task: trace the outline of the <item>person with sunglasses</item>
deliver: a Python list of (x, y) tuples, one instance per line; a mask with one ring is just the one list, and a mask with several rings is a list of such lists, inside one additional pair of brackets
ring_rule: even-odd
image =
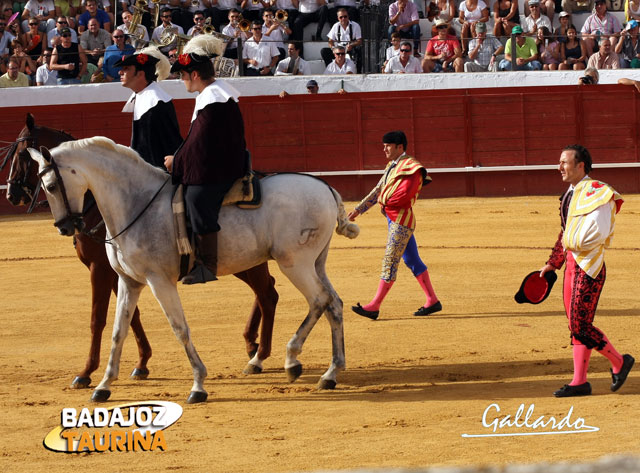
[(410, 41), (403, 41), (400, 46), (400, 54), (390, 58), (385, 67), (384, 73), (422, 73), (423, 71), (420, 60), (412, 55), (412, 47)]
[[(534, 39), (530, 37), (524, 36), (522, 27), (519, 25), (513, 26), (512, 33), (516, 38), (515, 64), (513, 70), (542, 70), (542, 65), (539, 60), (538, 48)], [(505, 58), (500, 61), (498, 68), (501, 71), (512, 70), (512, 63), (513, 58), (512, 45), (512, 41), (508, 40), (506, 44), (505, 51)]]
[(78, 43), (78, 38), (76, 33), (73, 29), (69, 27), (67, 18), (63, 16), (59, 16), (56, 21), (56, 27), (47, 33), (47, 40), (49, 47), (54, 48), (61, 42), (61, 33), (64, 28), (70, 29), (72, 35), (72, 39), (71, 39), (73, 43)]
[(422, 64), (424, 73), (439, 72), (463, 72), (464, 68), (464, 62), (462, 58), (462, 49), (456, 36), (449, 35), (449, 25), (443, 20), (438, 19), (435, 23), (435, 26), (439, 35), (431, 38), (428, 42), (425, 55)]
[(102, 67), (105, 82), (120, 82), (120, 77), (119, 73), (120, 69), (116, 64), (120, 61), (122, 57), (131, 55), (135, 52), (135, 48), (131, 45), (125, 42), (126, 35), (120, 30), (116, 29), (112, 36), (114, 43), (106, 48), (102, 61)]
[(324, 74), (327, 75), (350, 74), (356, 74), (356, 66), (354, 62), (350, 59), (346, 57), (346, 50), (344, 46), (338, 45), (333, 48), (333, 53), (335, 58), (325, 69)]
[(272, 76), (276, 69), (280, 54), (275, 42), (270, 41), (262, 35), (262, 23), (253, 21), (251, 25), (253, 36), (246, 41), (243, 50), (243, 60), (245, 67), (245, 74), (248, 76)]
[(45, 85), (50, 86), (57, 85), (57, 71), (51, 69), (51, 62), (52, 50), (47, 48), (43, 51), (42, 56), (42, 65), (37, 68), (36, 75), (36, 85), (41, 86)]
[(196, 11), (193, 16), (193, 21), (194, 25), (188, 30), (187, 35), (193, 37), (204, 33), (203, 29), (205, 25), (205, 15), (204, 11)]
[(10, 58), (7, 67), (7, 71), (4, 75), (0, 76), (0, 88), (19, 87), (29, 87), (29, 79), (27, 75), (19, 71), (19, 64), (15, 58)]
[[(179, 25), (172, 23), (172, 11), (168, 8), (163, 8), (160, 13), (160, 16), (162, 23), (153, 30), (151, 40), (156, 43), (162, 43), (162, 36), (166, 29), (170, 29), (176, 33), (180, 34), (184, 34), (184, 29)], [(177, 40), (174, 40), (168, 45), (161, 47), (160, 50), (163, 54), (166, 54), (177, 46)]]
[(77, 84), (81, 83), (81, 79), (87, 70), (88, 61), (84, 50), (82, 46), (71, 41), (71, 31), (66, 27), (61, 33), (62, 42), (53, 49), (51, 61), (51, 69), (58, 71), (58, 85), (62, 85)]
[(356, 63), (357, 71), (360, 72), (362, 64), (361, 57), (362, 34), (360, 26), (355, 22), (350, 20), (348, 12), (346, 8), (340, 8), (338, 11), (338, 22), (333, 25), (327, 36), (328, 38), (329, 48), (322, 48), (321, 55), (327, 66), (333, 59), (332, 49), (335, 45), (343, 45), (350, 59)]
[(25, 33), (29, 30), (29, 24), (30, 20), (34, 20), (38, 22), (38, 29), (41, 31), (49, 31), (55, 27), (55, 6), (53, 0), (29, 0), (26, 4), (22, 14), (22, 28)]
[(389, 28), (388, 32), (389, 38), (394, 32), (398, 32), (403, 38), (413, 39), (414, 43), (414, 51), (419, 54), (421, 32), (419, 24), (419, 16), (417, 6), (410, 0), (399, 0), (389, 5)]
[(111, 19), (108, 13), (102, 9), (98, 8), (98, 4), (96, 0), (86, 0), (85, 5), (86, 10), (78, 19), (78, 33), (82, 34), (88, 27), (89, 22), (91, 19), (95, 19), (99, 22), (99, 27), (110, 33), (112, 30), (112, 26)]
[(80, 35), (80, 44), (86, 52), (89, 62), (95, 65), (99, 63), (104, 54), (105, 49), (112, 44), (111, 35), (104, 29), (100, 28), (98, 20), (94, 18), (91, 18), (88, 23), (88, 29)]

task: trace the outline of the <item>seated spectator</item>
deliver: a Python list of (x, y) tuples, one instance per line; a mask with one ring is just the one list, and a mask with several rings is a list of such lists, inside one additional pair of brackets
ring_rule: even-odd
[(546, 27), (539, 27), (536, 42), (538, 49), (539, 58), (543, 66), (543, 70), (558, 70), (559, 64), (564, 61), (563, 52), (561, 45), (553, 36)]
[(72, 29), (76, 27), (75, 20), (77, 15), (79, 15), (81, 6), (81, 0), (54, 0), (55, 12), (55, 17), (64, 17), (70, 19), (72, 19), (73, 23), (70, 27)]
[(389, 38), (394, 32), (398, 32), (402, 38), (414, 39), (414, 54), (419, 54), (421, 33), (419, 23), (418, 9), (414, 3), (407, 0), (399, 0), (389, 5), (389, 28), (388, 32)]
[(578, 38), (576, 29), (574, 25), (570, 25), (567, 31), (567, 42), (562, 45), (564, 60), (559, 65), (559, 70), (582, 70), (586, 68), (587, 55), (584, 43)]
[(12, 41), (16, 39), (10, 32), (6, 31), (6, 27), (7, 23), (5, 19), (0, 17), (0, 65), (4, 65), (9, 56), (9, 48)]
[(592, 12), (594, 5), (594, 0), (562, 0), (561, 3), (562, 10), (570, 14), (577, 12)]
[(57, 71), (52, 70), (50, 67), (51, 62), (52, 50), (47, 48), (42, 53), (43, 64), (39, 66), (36, 72), (36, 86), (51, 85), (57, 85)]
[(598, 70), (605, 69), (619, 69), (620, 67), (618, 55), (612, 49), (610, 39), (605, 37), (601, 39), (599, 51), (593, 54), (589, 59), (587, 63), (587, 68), (593, 68)]
[(87, 55), (87, 58), (90, 63), (97, 65), (100, 59), (104, 54), (106, 48), (112, 44), (111, 35), (105, 30), (100, 28), (98, 22), (95, 18), (91, 18), (88, 23), (88, 30), (84, 31), (80, 36), (80, 44)]
[(486, 3), (482, 0), (463, 0), (459, 6), (459, 15), (457, 22), (460, 26), (461, 36), (464, 51), (467, 51), (469, 39), (476, 36), (475, 27), (478, 22), (486, 23), (489, 19), (489, 9)]
[(412, 49), (411, 42), (403, 41), (400, 47), (400, 54), (390, 58), (385, 67), (384, 73), (422, 73), (423, 71), (421, 61), (412, 55)]
[(61, 32), (64, 28), (69, 28), (71, 32), (72, 34), (72, 42), (78, 43), (78, 38), (76, 33), (73, 29), (69, 27), (68, 23), (67, 18), (63, 16), (58, 16), (56, 23), (56, 27), (47, 33), (47, 39), (49, 47), (53, 48), (59, 44), (61, 40), (60, 38)]
[(53, 49), (50, 68), (58, 72), (58, 76), (57, 81), (59, 85), (77, 84), (81, 82), (81, 78), (86, 72), (88, 63), (86, 55), (82, 46), (71, 42), (71, 34), (69, 29), (64, 29), (61, 34), (62, 42)]
[(387, 47), (385, 53), (385, 61), (380, 71), (383, 72), (388, 62), (393, 56), (397, 56), (400, 54), (400, 50), (401, 38), (399, 33), (396, 32), (391, 35), (390, 41), (392, 46)]
[(428, 10), (434, 12), (435, 14), (431, 19), (432, 22), (435, 22), (435, 20), (440, 19), (450, 24), (456, 17), (456, 0), (432, 0)]
[(333, 60), (333, 55), (332, 50), (337, 45), (344, 46), (349, 59), (355, 62), (359, 73), (361, 69), (361, 53), (362, 35), (360, 26), (356, 23), (350, 20), (346, 9), (342, 8), (338, 10), (338, 22), (333, 25), (327, 36), (328, 40), (329, 48), (322, 48), (321, 54), (326, 66)]
[(126, 42), (132, 45), (136, 49), (144, 47), (149, 41), (149, 36), (147, 28), (140, 24), (136, 26), (135, 31), (131, 31), (131, 22), (133, 15), (130, 11), (126, 10), (122, 12), (123, 24), (119, 25), (117, 29), (128, 35)]
[(110, 33), (112, 29), (111, 20), (107, 12), (98, 8), (97, 0), (86, 0), (86, 6), (85, 4), (86, 11), (78, 17), (78, 31), (81, 35), (88, 27), (89, 21), (93, 19), (97, 20), (100, 28)]
[(493, 33), (496, 38), (498, 38), (510, 36), (512, 28), (516, 25), (520, 25), (520, 18), (518, 0), (497, 0), (494, 5), (494, 26)]
[(278, 49), (274, 43), (265, 39), (262, 33), (262, 23), (254, 21), (251, 26), (253, 36), (245, 42), (243, 49), (243, 61), (245, 65), (245, 74), (248, 76), (273, 76), (279, 57), (279, 53)]
[(27, 32), (29, 29), (29, 20), (34, 20), (38, 22), (38, 28), (40, 31), (47, 32), (54, 28), (55, 28), (55, 8), (53, 0), (29, 0), (26, 4), (21, 17), (22, 21), (22, 26), (23, 32)]
[(11, 58), (8, 62), (7, 73), (1, 76), (0, 77), (0, 88), (17, 87), (29, 87), (29, 79), (27, 75), (19, 71), (19, 65), (15, 59)]
[[(141, 12), (141, 18), (140, 23), (148, 32), (153, 30), (154, 25), (152, 19), (151, 11), (155, 6), (155, 4), (148, 0), (143, 0), (143, 9)], [(138, 0), (121, 0), (120, 7), (122, 22), (117, 20), (116, 25), (121, 26), (124, 21), (124, 12), (128, 12), (132, 16), (140, 8), (136, 6)]]
[[(346, 10), (351, 21), (358, 23), (360, 19), (360, 13), (358, 9), (356, 0), (336, 0), (331, 3), (328, 2), (320, 8), (320, 16), (317, 27), (321, 35), (326, 23), (333, 25), (339, 21), (339, 10)], [(369, 0), (365, 0), (364, 4), (368, 4)]]
[(587, 18), (581, 30), (582, 36), (588, 55), (591, 55), (595, 49), (599, 47), (597, 39), (603, 36), (609, 36), (611, 46), (615, 47), (617, 39), (622, 27), (618, 19), (607, 11), (606, 0), (595, 0), (595, 12)]
[(116, 67), (115, 63), (120, 60), (124, 56), (128, 56), (135, 53), (135, 48), (125, 42), (125, 33), (117, 29), (112, 36), (114, 43), (106, 48), (102, 62), (102, 70), (104, 74), (104, 82), (120, 82), (120, 77), (119, 72), (122, 67)]
[[(293, 39), (299, 41), (303, 41), (304, 28), (308, 25), (315, 22), (317, 25), (320, 19), (320, 8), (326, 4), (326, 0), (299, 0), (298, 5), (298, 12), (292, 28), (293, 34)], [(316, 29), (316, 33), (314, 37), (315, 40), (320, 40), (322, 32), (317, 26)]]
[(35, 74), (37, 67), (36, 62), (24, 51), (24, 47), (20, 41), (16, 39), (12, 41), (11, 46), (13, 53), (11, 57), (18, 65), (18, 71), (27, 75), (27, 76), (31, 76)]
[(559, 13), (559, 21), (560, 25), (554, 30), (554, 34), (556, 38), (559, 43), (563, 44), (567, 42), (567, 31), (571, 25), (571, 15), (565, 11)]
[[(540, 14), (546, 16), (550, 20), (550, 24), (553, 25), (553, 21), (555, 12), (555, 0), (539, 0)], [(524, 13), (525, 17), (529, 16), (532, 11), (528, 2), (525, 2)], [(551, 27), (548, 28), (551, 30)]]
[(469, 50), (468, 61), (464, 65), (464, 72), (497, 72), (497, 57), (503, 53), (504, 48), (501, 42), (494, 36), (487, 34), (487, 27), (485, 23), (477, 23), (476, 28), (477, 36), (469, 42)]
[(193, 21), (194, 25), (187, 31), (187, 35), (192, 37), (198, 35), (203, 34), (204, 30), (203, 29), (205, 25), (205, 15), (204, 11), (196, 11), (193, 16)]
[(263, 20), (264, 22), (262, 28), (263, 35), (265, 39), (274, 42), (280, 53), (279, 60), (284, 60), (286, 56), (286, 52), (284, 44), (284, 38), (292, 34), (292, 31), (286, 24), (275, 21), (275, 16), (273, 12), (269, 7), (263, 11)]
[(25, 48), (25, 52), (35, 60), (39, 58), (42, 52), (43, 42), (46, 42), (47, 34), (38, 30), (39, 22), (34, 19), (29, 19), (29, 30), (20, 37), (21, 41)]
[(299, 43), (295, 42), (289, 42), (287, 46), (289, 57), (279, 62), (276, 69), (275, 75), (308, 75), (311, 73), (309, 64), (299, 56), (300, 48)]
[[(540, 70), (542, 66), (538, 59), (538, 53), (536, 44), (534, 39), (523, 35), (523, 31), (521, 26), (517, 25), (512, 30), (512, 34), (516, 35), (516, 50), (515, 59), (516, 63), (513, 68), (513, 70)], [(500, 71), (512, 70), (512, 47), (512, 41), (507, 41), (505, 49), (505, 59), (501, 60), (498, 67)]]
[[(176, 24), (172, 23), (172, 13), (170, 8), (163, 8), (160, 13), (162, 24), (155, 28), (152, 34), (152, 41), (164, 44), (162, 41), (162, 37), (164, 32), (169, 29), (180, 34), (184, 34), (184, 31), (182, 27)], [(159, 47), (160, 51), (164, 54), (168, 54), (169, 51), (177, 47), (177, 41), (175, 38), (171, 43), (165, 46)]]
[(534, 37), (537, 37), (538, 28), (545, 27), (550, 31), (552, 30), (552, 25), (549, 18), (541, 13), (539, 0), (528, 0), (528, 4), (531, 10), (531, 14), (525, 18), (522, 28), (526, 35)]
[(615, 53), (619, 55), (620, 68), (640, 68), (640, 43), (638, 40), (639, 23), (635, 20), (630, 20), (625, 29), (623, 30), (622, 37), (617, 43), (615, 49)]
[(448, 34), (448, 25), (442, 20), (436, 20), (436, 27), (439, 35), (431, 38), (427, 44), (425, 56), (422, 62), (423, 72), (427, 73), (436, 72), (463, 72), (464, 68), (464, 62), (462, 58), (462, 49), (458, 40), (456, 37)]
[(234, 39), (228, 42), (224, 57), (232, 59), (238, 59), (237, 52), (237, 38), (241, 38), (245, 42), (250, 36), (249, 32), (244, 32), (240, 30), (239, 23), (241, 15), (240, 11), (234, 8), (229, 11), (229, 23), (223, 29), (222, 33)]
[(351, 60), (346, 58), (346, 51), (344, 47), (339, 45), (334, 47), (333, 52), (335, 58), (326, 68), (324, 72), (325, 75), (350, 74), (356, 74), (356, 68), (355, 63)]

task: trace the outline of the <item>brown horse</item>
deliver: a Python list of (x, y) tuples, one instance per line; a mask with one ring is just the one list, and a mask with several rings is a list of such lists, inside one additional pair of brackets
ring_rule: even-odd
[[(111, 267), (106, 254), (104, 241), (106, 234), (99, 211), (92, 199), (86, 199), (83, 215), (85, 223), (90, 230), (78, 233), (74, 237), (74, 244), (78, 257), (89, 268), (92, 288), (91, 341), (89, 356), (84, 369), (73, 379), (72, 388), (88, 388), (91, 382), (90, 374), (98, 368), (100, 360), (100, 350), (102, 334), (105, 326), (111, 291), (117, 294), (118, 276)], [(32, 115), (27, 113), (26, 124), (0, 166), (0, 171), (9, 159), (11, 166), (8, 182), (7, 198), (12, 205), (35, 204), (40, 188), (37, 167), (29, 157), (27, 148), (54, 147), (63, 142), (76, 139), (67, 133), (42, 126), (36, 126)], [(248, 355), (252, 360), (244, 370), (244, 374), (253, 374), (261, 372), (261, 362), (270, 356), (272, 334), (276, 305), (279, 297), (274, 286), (275, 281), (268, 271), (268, 266), (266, 262), (249, 270), (234, 275), (252, 288), (256, 297), (252, 311), (243, 334)], [(139, 359), (131, 375), (132, 379), (147, 379), (149, 372), (147, 366), (152, 351), (141, 323), (139, 311), (136, 307), (131, 324), (138, 347)], [(256, 342), (261, 322), (260, 344)]]

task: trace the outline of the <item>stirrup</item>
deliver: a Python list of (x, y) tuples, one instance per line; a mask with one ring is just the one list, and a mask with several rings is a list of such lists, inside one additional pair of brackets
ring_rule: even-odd
[(217, 280), (217, 277), (204, 265), (200, 263), (196, 263), (190, 273), (188, 274), (182, 279), (182, 283), (186, 285), (199, 284)]

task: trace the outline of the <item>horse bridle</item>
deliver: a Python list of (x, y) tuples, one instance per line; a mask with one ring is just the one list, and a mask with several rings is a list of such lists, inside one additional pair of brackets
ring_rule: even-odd
[(48, 174), (49, 172), (53, 172), (55, 175), (67, 214), (60, 219), (54, 222), (54, 226), (58, 228), (63, 225), (68, 221), (71, 221), (73, 227), (82, 232), (84, 228), (83, 213), (81, 212), (72, 212), (67, 194), (61, 174), (57, 165), (52, 157), (49, 165), (45, 167), (38, 173), (39, 183), (40, 184), (44, 175)]
[[(6, 184), (18, 187), (22, 192), (30, 198), (31, 203), (28, 209), (27, 213), (31, 213), (37, 204), (37, 195), (36, 190), (40, 188), (40, 179), (33, 188), (28, 181), (28, 177), (31, 166), (31, 160), (28, 160), (27, 171), (22, 179), (15, 179), (9, 178)], [(38, 144), (38, 136), (39, 128), (34, 126), (33, 133), (30, 132), (28, 136), (20, 137), (7, 146), (0, 149), (0, 151), (8, 149), (4, 158), (4, 159), (0, 165), (0, 171), (4, 168), (9, 159), (12, 159), (16, 151), (19, 144), (26, 141), (29, 148), (29, 141), (32, 148), (37, 148)], [(22, 151), (26, 152), (26, 149)]]

